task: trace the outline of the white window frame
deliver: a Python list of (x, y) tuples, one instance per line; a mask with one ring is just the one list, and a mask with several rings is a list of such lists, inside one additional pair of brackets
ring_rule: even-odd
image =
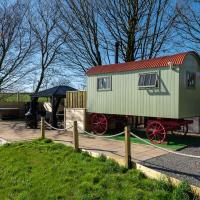
[[(111, 91), (112, 89), (112, 77), (110, 76), (104, 76), (102, 77), (97, 77), (97, 91)], [(109, 78), (110, 80), (110, 87), (104, 88), (99, 88), (99, 80), (104, 78)]]
[[(155, 72), (151, 72), (147, 73), (148, 72), (143, 73), (139, 73), (138, 80), (138, 85), (139, 89), (146, 89), (151, 88), (151, 89), (155, 88), (156, 89), (160, 87), (160, 73), (156, 71)], [(139, 85), (140, 77), (143, 75), (151, 75), (152, 74), (156, 74), (156, 78), (155, 85)]]

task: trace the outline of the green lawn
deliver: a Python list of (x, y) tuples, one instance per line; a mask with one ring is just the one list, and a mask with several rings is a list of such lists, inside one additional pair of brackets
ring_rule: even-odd
[(59, 144), (54, 143), (49, 140), (35, 140), (37, 141), (22, 143), (10, 144), (0, 147), (0, 199), (3, 200), (11, 199), (16, 200), (42, 200), (67, 199), (71, 200), (75, 199), (90, 200), (104, 199), (114, 200), (119, 199), (123, 200), (134, 199), (143, 200), (141, 199), (151, 200), (155, 199), (160, 200), (164, 199), (175, 200), (183, 200), (191, 198), (190, 188), (185, 182), (176, 188), (162, 181), (156, 181), (145, 178), (143, 174), (136, 170), (128, 170), (128, 171), (111, 160), (107, 160), (102, 156), (98, 158), (94, 158), (85, 153), (76, 153), (72, 148)]
[[(193, 145), (197, 143), (198, 143), (197, 137), (191, 136), (187, 136), (179, 135), (173, 134), (175, 135), (168, 134), (167, 137), (168, 142), (166, 143), (161, 144), (157, 144), (157, 146), (158, 146), (175, 151), (178, 150), (180, 150), (192, 144)], [(133, 131), (133, 133), (134, 133), (145, 140), (149, 142), (149, 141), (146, 136), (145, 131), (141, 130)], [(141, 144), (148, 144), (135, 137), (131, 137), (131, 142)], [(120, 140), (124, 140), (124, 135), (122, 136), (113, 137), (112, 139)]]

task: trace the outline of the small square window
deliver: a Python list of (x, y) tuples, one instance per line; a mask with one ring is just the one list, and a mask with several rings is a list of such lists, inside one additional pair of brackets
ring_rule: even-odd
[(186, 87), (189, 88), (195, 88), (196, 76), (197, 75), (193, 72), (186, 72)]
[(156, 89), (159, 85), (158, 73), (157, 75), (157, 73), (147, 73), (143, 74), (139, 74), (139, 78), (138, 85), (140, 88), (149, 88), (156, 87)]
[(101, 78), (97, 78), (97, 89), (98, 91), (111, 90), (111, 77), (99, 77)]

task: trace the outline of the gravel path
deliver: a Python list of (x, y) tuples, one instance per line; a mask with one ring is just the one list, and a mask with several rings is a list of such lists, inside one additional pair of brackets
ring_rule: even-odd
[[(196, 158), (191, 158), (177, 155), (170, 153), (165, 155), (156, 157), (142, 162), (140, 163), (150, 168), (154, 169), (172, 177), (176, 178), (180, 180), (185, 180), (189, 183), (193, 185), (198, 186), (200, 187), (200, 159)], [(200, 143), (199, 146), (192, 146), (187, 148), (180, 151), (182, 153), (196, 155), (200, 156)]]

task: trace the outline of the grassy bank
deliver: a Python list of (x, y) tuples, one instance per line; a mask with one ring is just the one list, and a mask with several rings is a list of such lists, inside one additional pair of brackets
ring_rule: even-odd
[(173, 188), (170, 184), (165, 183), (162, 181), (156, 181), (145, 178), (143, 174), (136, 170), (131, 170), (127, 171), (125, 168), (121, 167), (113, 161), (107, 160), (103, 156), (99, 158), (93, 158), (86, 153), (75, 153), (72, 148), (60, 144), (56, 144), (48, 140), (37, 140), (37, 141), (7, 145), (0, 148), (0, 199), (16, 199), (20, 200), (25, 199), (33, 200), (74, 199), (84, 199), (88, 200), (101, 199), (139, 199), (155, 199), (160, 200), (165, 199), (182, 200), (191, 198), (190, 189), (186, 183), (184, 183), (177, 188)]
[(27, 93), (19, 94), (19, 98), (18, 100), (17, 93), (0, 93), (0, 102), (17, 102), (19, 100), (21, 102), (29, 102), (30, 100), (30, 94)]
[[(18, 97), (17, 94), (18, 93), (0, 93), (0, 103), (12, 103), (20, 101), (18, 102), (24, 102), (24, 103), (32, 101), (31, 100), (30, 93), (20, 93)], [(48, 98), (44, 97), (42, 97), (37, 101), (42, 102), (48, 101)]]

